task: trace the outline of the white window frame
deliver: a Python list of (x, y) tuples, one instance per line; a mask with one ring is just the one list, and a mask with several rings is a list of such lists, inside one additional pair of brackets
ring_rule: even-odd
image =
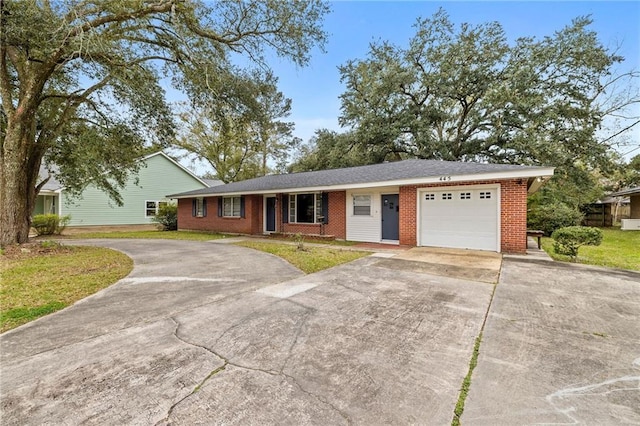
[[(353, 194), (352, 197), (352, 211), (351, 209), (352, 216), (365, 216), (372, 217), (373, 198), (371, 194)], [(367, 207), (369, 208), (367, 213), (356, 213), (356, 207)], [(368, 205), (365, 204), (361, 205), (357, 205), (357, 198), (360, 198), (363, 202), (365, 197), (368, 199)]]
[[(319, 224), (323, 222), (317, 218), (322, 215), (322, 193), (314, 192), (306, 192), (302, 193), (289, 194), (288, 205), (289, 223), (296, 224)], [(314, 212), (313, 216), (314, 220), (313, 222), (297, 222), (297, 210), (298, 204), (297, 197), (300, 195), (313, 195), (314, 197), (313, 204), (314, 208)]]
[[(145, 200), (145, 218), (151, 218), (157, 216), (159, 208), (162, 205), (166, 205), (168, 201), (154, 200)], [(154, 203), (154, 207), (149, 207), (148, 203)], [(152, 210), (154, 214), (149, 214)]]
[[(222, 209), (223, 217), (236, 218), (241, 218), (241, 196), (229, 196), (227, 197), (223, 197), (223, 204)], [(230, 209), (227, 209), (227, 202), (231, 203), (230, 204)], [(230, 210), (230, 214), (227, 214), (227, 210)]]

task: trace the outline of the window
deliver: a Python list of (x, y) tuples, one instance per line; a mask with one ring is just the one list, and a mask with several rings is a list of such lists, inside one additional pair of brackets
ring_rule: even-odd
[(202, 198), (196, 198), (194, 201), (194, 216), (198, 217), (202, 217), (206, 216), (204, 199)]
[(157, 215), (158, 213), (158, 209), (163, 206), (167, 204), (167, 202), (161, 201), (145, 201), (145, 217), (153, 217)]
[(463, 192), (461, 193), (460, 194), (460, 199), (465, 200), (471, 199), (471, 193), (469, 192)]
[(223, 217), (241, 217), (241, 197), (223, 197)]
[(321, 194), (313, 193), (307, 193), (305, 194), (293, 194), (289, 195), (289, 223), (322, 223), (322, 198)]
[(442, 193), (442, 200), (451, 200), (452, 198), (452, 193)]
[(370, 216), (371, 214), (371, 195), (353, 195), (353, 215)]
[(491, 192), (480, 192), (479, 194), (479, 198), (482, 199), (491, 199)]
[(425, 200), (429, 201), (430, 200), (435, 200), (435, 194), (431, 193), (427, 193), (426, 195), (425, 193)]

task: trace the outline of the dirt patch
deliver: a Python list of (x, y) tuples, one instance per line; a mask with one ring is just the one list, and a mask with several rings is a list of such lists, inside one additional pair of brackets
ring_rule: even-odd
[(0, 258), (4, 260), (23, 260), (36, 257), (52, 255), (71, 252), (74, 248), (66, 246), (50, 241), (39, 241), (37, 242), (31, 242), (18, 245), (11, 245), (4, 247)]

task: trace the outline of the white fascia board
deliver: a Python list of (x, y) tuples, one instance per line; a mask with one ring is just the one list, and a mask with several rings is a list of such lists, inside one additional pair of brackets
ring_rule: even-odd
[(541, 168), (534, 170), (530, 169), (492, 173), (488, 173), (464, 175), (446, 175), (416, 178), (412, 178), (389, 181), (356, 183), (357, 184), (349, 184), (302, 187), (292, 188), (272, 189), (251, 191), (229, 192), (222, 192), (173, 197), (174, 199), (187, 198), (210, 197), (221, 196), (234, 196), (250, 194), (254, 194), (258, 195), (262, 194), (285, 193), (300, 193), (337, 191), (346, 190), (385, 187), (396, 186), (451, 183), (460, 182), (468, 182), (488, 180), (499, 180), (525, 178), (548, 177), (553, 176), (554, 168)]

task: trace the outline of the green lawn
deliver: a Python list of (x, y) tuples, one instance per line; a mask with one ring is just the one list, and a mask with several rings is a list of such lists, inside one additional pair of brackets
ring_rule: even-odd
[[(603, 240), (600, 246), (584, 246), (579, 248), (578, 263), (588, 264), (608, 267), (632, 270), (640, 270), (640, 232), (636, 231), (623, 231), (613, 228), (602, 228), (603, 236)], [(542, 238), (542, 247), (554, 260), (566, 261), (570, 260), (568, 256), (556, 254), (553, 248), (553, 240), (550, 238)]]
[(365, 252), (349, 250), (345, 250), (338, 248), (316, 247), (306, 246), (304, 250), (298, 250), (296, 245), (275, 242), (249, 241), (242, 241), (234, 244), (241, 246), (251, 248), (273, 254), (282, 258), (306, 273), (312, 273), (329, 268), (361, 258), (370, 255), (370, 252)]
[(124, 231), (102, 232), (92, 232), (80, 233), (69, 235), (69, 238), (78, 239), (106, 238), (123, 239), (163, 239), (182, 240), (205, 241), (224, 238), (228, 236), (222, 234), (193, 231), (168, 231), (151, 230), (147, 231)]
[(0, 269), (2, 285), (0, 289), (0, 333), (63, 308), (100, 290), (109, 286), (129, 274), (133, 267), (133, 261), (125, 254), (107, 248), (62, 246), (49, 242), (40, 242), (9, 248), (0, 256), (1, 265)]

